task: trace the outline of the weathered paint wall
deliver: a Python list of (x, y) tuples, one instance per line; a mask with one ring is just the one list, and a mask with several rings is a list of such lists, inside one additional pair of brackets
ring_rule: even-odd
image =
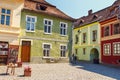
[[(53, 46), (52, 47), (50, 51), (50, 57), (60, 57), (60, 46), (61, 44), (69, 46), (68, 47), (66, 58), (68, 58), (68, 55), (71, 53), (72, 49), (72, 45), (71, 41), (72, 35), (72, 22), (70, 21), (65, 20), (58, 18), (50, 16), (43, 14), (41, 14), (29, 11), (24, 11), (22, 12), (21, 23), (21, 40), (24, 39), (28, 40), (27, 39), (28, 36), (31, 41), (32, 39), (31, 52), (31, 61), (34, 62), (40, 61), (43, 56), (43, 51), (42, 44), (45, 43), (49, 43)], [(37, 22), (35, 28), (35, 32), (28, 32), (24, 31), (26, 30), (26, 22), (25, 24), (26, 20), (25, 22), (26, 18), (26, 15), (36, 16), (37, 18)], [(53, 34), (44, 34), (44, 18), (53, 20), (52, 33)], [(67, 30), (68, 35), (66, 36), (61, 36), (60, 33), (60, 22), (64, 22), (68, 23), (68, 32)], [(36, 61), (35, 59), (36, 57)]]
[[(85, 60), (90, 61), (90, 54), (92, 49), (97, 49), (99, 53), (99, 59), (101, 60), (101, 59), (100, 55), (101, 56), (100, 52), (101, 54), (100, 49), (100, 24), (97, 22), (93, 23), (74, 29), (74, 35), (73, 36), (74, 40), (73, 44), (74, 42), (74, 49), (79, 49), (78, 50), (78, 52), (77, 56), (79, 60)], [(92, 34), (93, 30), (97, 30), (97, 37), (96, 41), (93, 41), (92, 36), (93, 38)], [(87, 33), (86, 34), (87, 39), (86, 37), (86, 43), (83, 43), (83, 33)], [(79, 37), (79, 41), (76, 45), (75, 42), (76, 41), (75, 37), (77, 33)], [(87, 49), (86, 50), (86, 54), (83, 54), (83, 48)], [(78, 33), (78, 30), (80, 30), (80, 33)], [(74, 51), (75, 54), (75, 50)]]
[[(12, 49), (12, 51), (15, 50), (16, 50), (16, 54), (20, 53), (18, 52), (19, 46), (19, 41), (20, 27), (21, 13), (21, 9), (23, 8), (24, 4), (24, 0), (0, 0), (0, 15), (2, 11), (1, 12), (2, 8), (5, 9), (9, 9), (11, 12), (10, 16), (9, 14), (10, 18), (10, 25), (9, 26), (5, 24), (4, 25), (0, 24), (0, 41), (7, 42), (8, 42), (9, 46), (9, 52), (8, 53), (9, 57), (13, 54), (10, 54)], [(8, 58), (7, 60), (9, 61)]]

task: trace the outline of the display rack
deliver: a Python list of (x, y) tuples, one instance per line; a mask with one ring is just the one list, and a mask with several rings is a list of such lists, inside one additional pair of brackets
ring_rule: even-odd
[(9, 43), (7, 42), (0, 41), (0, 64), (7, 64), (8, 57), (9, 49)]

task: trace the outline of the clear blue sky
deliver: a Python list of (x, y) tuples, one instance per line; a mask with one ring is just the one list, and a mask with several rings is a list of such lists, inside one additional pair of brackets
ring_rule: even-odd
[(113, 4), (116, 0), (45, 0), (50, 3), (51, 3), (51, 4), (56, 6), (56, 7), (68, 15), (74, 18), (78, 18), (84, 16), (86, 16), (88, 14), (88, 10), (92, 9), (93, 11), (94, 12), (95, 12), (109, 6)]

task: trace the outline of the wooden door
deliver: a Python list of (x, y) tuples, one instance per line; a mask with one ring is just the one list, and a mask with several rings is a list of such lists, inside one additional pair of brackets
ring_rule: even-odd
[(30, 62), (30, 56), (31, 46), (31, 42), (29, 41), (22, 41), (22, 52), (21, 50), (22, 54), (21, 52), (21, 58), (22, 62)]

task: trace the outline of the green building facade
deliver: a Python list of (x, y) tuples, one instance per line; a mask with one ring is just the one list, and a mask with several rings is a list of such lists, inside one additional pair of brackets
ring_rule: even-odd
[[(42, 5), (42, 7), (46, 7), (45, 6), (49, 9), (51, 9), (50, 12), (46, 9), (47, 10), (41, 9), (43, 10), (31, 10), (30, 6), (29, 4), (33, 5), (37, 5), (38, 2), (30, 1), (26, 1), (27, 9), (25, 7), (22, 11), (21, 20), (21, 26), (20, 43), (20, 50), (21, 54), (18, 56), (20, 56), (22, 61), (25, 62), (43, 63), (46, 62), (64, 62), (69, 61), (69, 55), (71, 54), (72, 48), (72, 42), (71, 44), (72, 38), (72, 21), (74, 20), (63, 13), (54, 6), (49, 4), (45, 1), (43, 0), (44, 2)], [(54, 10), (56, 10), (57, 14), (51, 13)], [(40, 2), (39, 5), (41, 5)], [(48, 11), (47, 13), (45, 12)]]

